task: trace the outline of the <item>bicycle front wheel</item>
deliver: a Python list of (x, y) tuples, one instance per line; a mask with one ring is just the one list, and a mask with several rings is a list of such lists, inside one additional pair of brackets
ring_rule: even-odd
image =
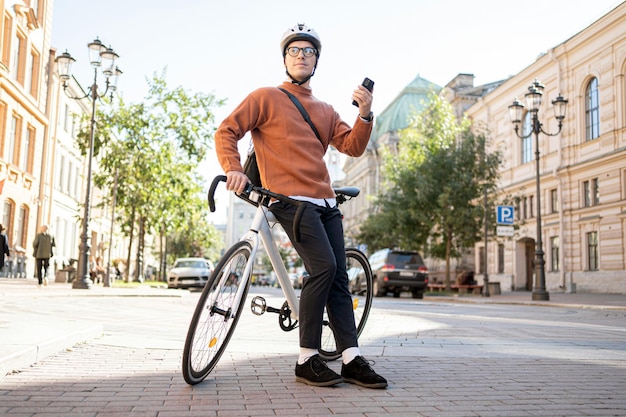
[[(231, 247), (213, 271), (200, 296), (189, 327), (184, 347), (182, 368), (185, 381), (189, 384), (193, 385), (203, 381), (216, 365), (224, 351), (235, 329), (243, 308), (250, 283), (250, 276), (243, 275), (251, 255), (251, 245), (247, 242), (242, 241)], [(240, 300), (235, 296), (240, 286), (245, 286)]]
[[(352, 303), (356, 328), (357, 330), (357, 336), (360, 336), (365, 326), (371, 307), (373, 296), (373, 283), (371, 267), (366, 256), (360, 251), (354, 248), (348, 248), (346, 251), (346, 269), (348, 276), (348, 284), (352, 297)], [(333, 329), (325, 313), (323, 330), (322, 331), (322, 346), (319, 352), (323, 359), (330, 360), (335, 360), (341, 356), (341, 352), (337, 352), (336, 343)]]

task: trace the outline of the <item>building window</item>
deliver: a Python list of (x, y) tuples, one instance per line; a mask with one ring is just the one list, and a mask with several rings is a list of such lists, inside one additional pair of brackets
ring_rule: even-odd
[(590, 180), (583, 182), (583, 207), (589, 207), (594, 206), (599, 204), (599, 182), (598, 177)]
[(498, 244), (498, 273), (500, 274), (504, 273), (504, 258), (505, 248), (504, 244)]
[(22, 118), (14, 114), (11, 120), (10, 129), (8, 137), (8, 147), (6, 150), (6, 159), (11, 163), (17, 166), (19, 162), (18, 155), (21, 133), (21, 128)]
[(32, 160), (33, 150), (35, 142), (35, 130), (33, 126), (28, 125), (26, 134), (20, 148), (20, 162), (19, 166), (22, 171), (31, 173), (33, 172), (32, 165)]
[(15, 205), (12, 200), (5, 200), (3, 207), (2, 219), (2, 223), (6, 230), (6, 234), (8, 238), (10, 247), (12, 241), (11, 237), (13, 228), (13, 217), (14, 213)]
[(531, 112), (526, 112), (523, 122), (522, 131), (522, 136), (525, 136), (521, 141), (521, 163), (523, 164), (528, 163), (532, 161), (532, 154), (533, 150), (532, 141), (532, 137), (531, 133), (532, 131), (531, 116)]
[(57, 190), (62, 191), (63, 177), (64, 179), (65, 173), (64, 171), (65, 167), (65, 157), (62, 153), (59, 157), (58, 165), (58, 169), (54, 170), (56, 171), (56, 182), (55, 180), (56, 188)]
[(24, 248), (28, 247), (27, 241), (28, 219), (29, 218), (28, 213), (28, 207), (22, 206), (19, 210), (17, 222), (16, 243)]
[(586, 90), (586, 106), (585, 110), (586, 114), (586, 140), (589, 141), (598, 138), (600, 134), (599, 101), (598, 83), (597, 78), (593, 78), (589, 83)]
[(530, 195), (532, 196), (529, 196), (529, 217), (532, 218), (534, 217), (534, 207), (535, 205), (534, 200), (534, 196)]
[(558, 191), (557, 189), (554, 189), (550, 190), (550, 209), (551, 213), (557, 213), (559, 210)]
[(599, 263), (598, 254), (598, 238), (597, 231), (589, 232), (586, 234), (587, 238), (587, 252), (588, 266), (588, 270), (593, 271), (598, 270), (598, 261)]
[(555, 272), (559, 271), (559, 236), (555, 236), (550, 238), (551, 262), (551, 271)]
[(10, 15), (5, 14), (3, 20), (2, 45), (2, 55), (1, 59), (5, 67), (9, 67), (11, 46), (12, 23), (12, 19)]
[(71, 112), (68, 104), (65, 104), (64, 109), (63, 127), (64, 131), (69, 132), (71, 125), (72, 121)]
[(26, 37), (20, 33), (18, 33), (16, 38), (16, 42), (11, 70), (13, 76), (18, 82), (24, 86), (25, 76), (25, 72), (27, 56), (27, 50), (26, 52), (27, 42)]
[(28, 55), (26, 65), (26, 75), (24, 85), (25, 89), (34, 97), (37, 97), (38, 91), (39, 64), (39, 55), (33, 51)]
[(6, 150), (6, 144), (7, 144), (6, 140), (7, 138), (5, 134), (6, 117), (7, 111), (7, 107), (6, 103), (0, 101), (0, 156), (2, 156), (6, 159), (8, 158), (5, 152)]

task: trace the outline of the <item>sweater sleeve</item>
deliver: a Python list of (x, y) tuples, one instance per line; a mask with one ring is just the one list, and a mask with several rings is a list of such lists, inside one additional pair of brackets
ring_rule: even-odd
[(215, 144), (218, 160), (224, 172), (235, 171), (239, 171), (243, 172), (238, 146), (238, 141), (244, 137), (247, 132), (252, 130), (256, 125), (259, 113), (259, 107), (258, 103), (251, 94), (242, 101), (229, 116), (224, 119), (218, 128), (215, 134)]
[(352, 157), (357, 157), (362, 155), (367, 147), (372, 130), (373, 122), (365, 122), (358, 115), (352, 128), (346, 123), (336, 114), (336, 119), (333, 136), (330, 143), (333, 146), (340, 152)]

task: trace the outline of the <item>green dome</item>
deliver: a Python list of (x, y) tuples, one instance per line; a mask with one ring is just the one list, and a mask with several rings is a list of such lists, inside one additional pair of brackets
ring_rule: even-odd
[(400, 130), (407, 127), (412, 116), (422, 110), (427, 102), (429, 93), (433, 92), (438, 93), (442, 88), (422, 78), (419, 75), (402, 90), (398, 96), (377, 116), (375, 125), (370, 140), (372, 142), (377, 142), (378, 138), (386, 133)]

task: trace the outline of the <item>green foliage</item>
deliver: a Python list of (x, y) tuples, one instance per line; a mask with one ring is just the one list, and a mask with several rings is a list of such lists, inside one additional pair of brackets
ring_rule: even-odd
[(375, 214), (371, 215), (361, 228), (359, 239), (368, 245), (372, 251), (384, 247), (419, 250), (432, 257), (449, 260), (453, 257), (458, 257), (465, 248), (471, 247), (481, 238), (485, 211), (483, 197), (485, 192), (491, 197), (496, 189), (500, 154), (484, 155), (485, 143), (485, 133), (465, 119), (458, 120), (449, 104), (436, 94), (431, 94), (428, 105), (423, 112), (415, 116), (408, 127), (401, 132), (397, 150), (382, 150), (384, 163), (383, 170), (387, 183), (382, 189), (387, 190), (377, 197)]
[[(211, 147), (215, 130), (213, 108), (223, 104), (210, 94), (188, 92), (181, 87), (169, 89), (163, 75), (156, 75), (148, 81), (149, 91), (144, 100), (138, 103), (127, 103), (119, 97), (115, 103), (106, 102), (98, 108), (96, 134), (94, 138), (94, 152), (98, 161), (98, 170), (94, 174), (94, 183), (102, 189), (114, 190), (114, 178), (118, 178), (116, 189), (116, 204), (117, 220), (126, 235), (130, 235), (136, 223), (143, 222), (150, 233), (172, 238), (178, 243), (171, 245), (175, 252), (172, 256), (188, 256), (188, 251), (207, 253), (210, 247), (217, 245), (217, 234), (206, 220), (206, 208), (201, 193), (204, 184), (197, 169)], [(85, 123), (85, 128), (79, 133), (79, 144), (84, 147), (88, 142), (89, 125)], [(112, 197), (112, 193), (105, 197), (105, 204)]]

